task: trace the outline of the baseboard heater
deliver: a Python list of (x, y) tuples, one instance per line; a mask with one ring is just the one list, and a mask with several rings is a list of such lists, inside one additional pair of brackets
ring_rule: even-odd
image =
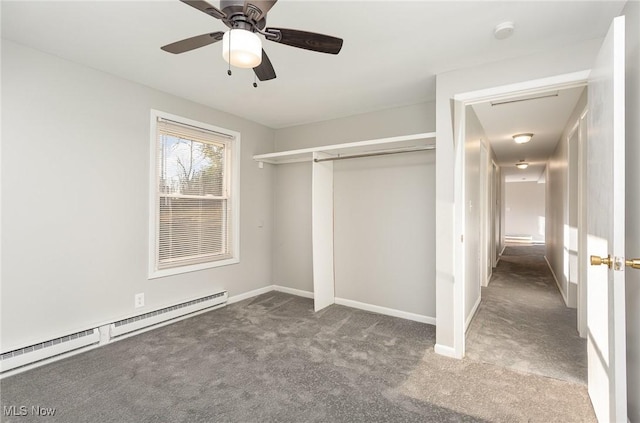
[(99, 343), (99, 333), (98, 329), (90, 329), (37, 344), (7, 352), (0, 355), (0, 372), (4, 372), (66, 353), (82, 348)]
[(140, 315), (112, 323), (109, 328), (109, 334), (111, 338), (114, 338), (177, 318), (203, 310), (225, 304), (228, 298), (227, 290), (219, 293), (193, 300)]
[(101, 340), (100, 328), (95, 328), (79, 332), (4, 353), (0, 354), (0, 373), (2, 373), (91, 346), (107, 343), (114, 338), (137, 331), (194, 313), (226, 304), (228, 297), (227, 291), (196, 299), (115, 322), (109, 325), (105, 325), (104, 329), (109, 328), (108, 338)]

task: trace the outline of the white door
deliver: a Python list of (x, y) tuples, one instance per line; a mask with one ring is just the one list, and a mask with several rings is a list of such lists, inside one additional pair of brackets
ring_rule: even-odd
[(587, 277), (588, 384), (589, 394), (599, 422), (627, 422), (625, 316), (624, 241), (625, 233), (625, 115), (624, 82), (625, 78), (624, 17), (619, 17), (614, 20), (600, 51), (589, 78), (588, 95), (589, 110), (587, 148), (587, 254), (610, 259), (611, 266), (597, 265), (598, 259), (592, 261)]

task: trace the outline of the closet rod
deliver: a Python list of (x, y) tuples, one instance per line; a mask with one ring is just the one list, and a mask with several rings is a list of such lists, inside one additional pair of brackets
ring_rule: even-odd
[(368, 157), (385, 155), (405, 153), (424, 151), (435, 150), (436, 148), (434, 144), (429, 146), (409, 149), (395, 150), (387, 150), (375, 152), (349, 155), (332, 157), (316, 159), (313, 161), (317, 163), (319, 162), (339, 160)]

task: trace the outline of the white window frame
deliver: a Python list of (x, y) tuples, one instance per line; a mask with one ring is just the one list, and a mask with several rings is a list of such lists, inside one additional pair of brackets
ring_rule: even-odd
[[(148, 278), (152, 279), (240, 263), (240, 181), (241, 137), (239, 132), (234, 131), (164, 112), (152, 109), (150, 115), (150, 143), (149, 196), (149, 235)], [(230, 237), (231, 241), (231, 258), (161, 269), (158, 268), (159, 211), (158, 174), (158, 124), (159, 118), (190, 126), (218, 133), (229, 138), (227, 158), (227, 166), (231, 166), (229, 191), (231, 214)]]

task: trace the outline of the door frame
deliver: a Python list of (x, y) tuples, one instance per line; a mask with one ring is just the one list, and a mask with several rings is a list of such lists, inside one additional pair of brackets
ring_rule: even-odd
[[(575, 273), (577, 280), (576, 293), (572, 294), (569, 288), (567, 294), (570, 303), (574, 302), (577, 309), (577, 330), (581, 338), (587, 338), (587, 316), (586, 312), (587, 304), (587, 271), (589, 265), (586, 254), (578, 253), (587, 251), (586, 190), (586, 165), (587, 161), (586, 148), (588, 105), (586, 105), (580, 113), (567, 138), (567, 149), (569, 156), (576, 153), (575, 186), (577, 199), (576, 204), (572, 206), (569, 200), (566, 210), (570, 217), (572, 208), (576, 208), (576, 248), (577, 256)], [(571, 171), (569, 171), (567, 181), (567, 192), (571, 191)], [(569, 265), (569, 275), (568, 286), (570, 287), (572, 276), (571, 270)], [(572, 147), (571, 140), (575, 136), (575, 145)], [(572, 148), (577, 151), (572, 153)], [(566, 248), (567, 240), (564, 242)]]
[(489, 175), (488, 171), (489, 167), (489, 147), (485, 145), (485, 142), (480, 141), (480, 157), (479, 170), (480, 178), (479, 182), (480, 190), (480, 235), (479, 239), (480, 253), (479, 273), (480, 277), (480, 285), (485, 288), (488, 284), (489, 273), (488, 265), (490, 261), (489, 241), (489, 226), (490, 222), (489, 215), (489, 202), (490, 192)]
[(466, 113), (466, 106), (489, 101), (499, 101), (525, 95), (536, 95), (547, 91), (558, 90), (587, 86), (590, 69), (576, 72), (522, 82), (455, 94), (453, 98), (453, 136), (455, 148), (454, 177), (454, 240), (456, 260), (457, 265), (454, 271), (454, 279), (459, 289), (454, 289), (453, 308), (458, 315), (454, 320), (454, 338), (461, 341), (454, 343), (454, 353), (456, 357), (465, 357), (465, 307), (466, 293), (464, 288), (466, 283), (465, 247), (464, 249), (465, 238), (466, 200), (464, 190), (464, 180), (466, 174), (465, 163), (465, 145), (466, 135), (465, 131)]
[[(585, 205), (587, 188), (586, 180), (587, 172), (587, 154), (586, 149), (588, 132), (587, 125), (587, 119), (589, 111), (588, 104), (579, 116), (578, 135), (578, 147), (579, 151), (578, 166), (578, 202), (579, 206)], [(580, 337), (587, 338), (587, 273), (589, 265), (586, 254), (578, 254), (578, 270), (577, 329)], [(586, 207), (578, 207), (578, 251), (587, 252), (587, 214)]]
[(491, 247), (491, 273), (497, 265), (501, 251), (499, 251), (501, 244), (502, 207), (501, 201), (501, 181), (499, 177), (500, 173), (500, 169), (493, 159), (491, 161), (491, 176), (490, 180), (491, 186), (491, 207), (489, 216), (492, 220), (491, 225), (491, 238), (492, 242)]
[[(581, 234), (578, 227), (578, 215), (580, 207), (579, 198), (579, 173), (580, 148), (579, 131), (580, 119), (578, 117), (565, 139), (567, 155), (567, 173), (565, 191), (567, 195), (564, 199), (565, 205), (564, 215), (565, 227), (564, 235), (563, 250), (565, 273), (567, 280), (566, 305), (571, 308), (578, 308), (578, 280), (579, 268), (578, 239), (584, 232)], [(571, 223), (573, 214), (575, 214), (575, 233), (572, 235), (572, 227)], [(575, 205), (571, 201), (574, 194), (576, 198)], [(572, 253), (575, 253), (574, 259), (572, 259)], [(576, 281), (572, 288), (574, 278)], [(575, 236), (575, 243), (572, 242)], [(576, 268), (572, 272), (572, 267)], [(575, 247), (575, 251), (571, 250)]]

